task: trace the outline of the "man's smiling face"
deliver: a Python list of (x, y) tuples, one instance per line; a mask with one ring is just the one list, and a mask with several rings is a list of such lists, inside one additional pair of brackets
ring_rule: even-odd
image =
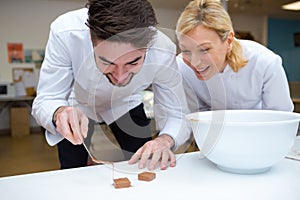
[(146, 53), (146, 48), (139, 49), (128, 43), (124, 43), (105, 41), (100, 41), (94, 48), (95, 58), (97, 65), (99, 69), (108, 79), (112, 84), (119, 87), (128, 85), (132, 79), (134, 75), (138, 72), (143, 65)]

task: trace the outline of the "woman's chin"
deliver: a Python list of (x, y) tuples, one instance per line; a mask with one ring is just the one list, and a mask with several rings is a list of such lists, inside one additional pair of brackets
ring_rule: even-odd
[(201, 73), (197, 72), (196, 75), (199, 80), (207, 80), (211, 78), (210, 74), (208, 73)]

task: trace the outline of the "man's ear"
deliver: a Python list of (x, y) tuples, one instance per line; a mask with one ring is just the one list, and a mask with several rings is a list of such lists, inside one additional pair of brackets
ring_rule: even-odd
[(96, 38), (97, 38), (95, 33), (93, 33), (95, 32), (90, 29), (90, 39), (92, 43), (93, 49), (97, 44)]

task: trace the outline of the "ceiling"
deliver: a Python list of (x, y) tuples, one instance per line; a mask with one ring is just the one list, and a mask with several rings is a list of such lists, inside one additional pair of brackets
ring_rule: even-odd
[[(299, 19), (300, 21), (300, 11), (285, 11), (281, 9), (281, 5), (288, 3), (293, 2), (293, 0), (230, 0), (227, 2), (228, 12), (231, 14), (235, 14), (240, 13), (244, 14), (267, 15), (271, 17), (281, 18), (294, 19)], [(182, 10), (187, 4), (190, 0), (149, 0), (152, 4), (154, 7), (169, 8)]]
[(234, 13), (247, 13), (256, 14), (267, 15), (271, 17), (284, 18), (300, 19), (300, 11), (289, 11), (281, 9), (281, 6), (287, 3), (290, 3), (294, 1), (292, 0), (233, 0), (230, 2), (229, 0), (228, 5), (228, 11)]
[[(300, 11), (285, 11), (281, 9), (281, 5), (292, 2), (297, 0), (228, 0), (227, 3), (228, 12), (231, 14), (247, 14), (262, 15), (266, 15), (271, 17), (289, 19), (295, 19), (300, 20)], [(154, 7), (161, 8), (167, 8), (174, 9), (182, 11), (187, 4), (191, 0), (149, 0)], [(65, 0), (68, 1), (87, 2), (87, 0)]]

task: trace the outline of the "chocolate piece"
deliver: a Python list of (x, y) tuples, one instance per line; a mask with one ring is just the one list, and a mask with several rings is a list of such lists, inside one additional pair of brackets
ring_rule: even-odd
[(131, 184), (128, 178), (117, 178), (119, 179), (114, 179), (114, 187), (117, 188), (126, 188), (131, 186)]
[(138, 180), (145, 181), (152, 181), (156, 176), (156, 174), (152, 172), (143, 172), (139, 174), (138, 175)]

